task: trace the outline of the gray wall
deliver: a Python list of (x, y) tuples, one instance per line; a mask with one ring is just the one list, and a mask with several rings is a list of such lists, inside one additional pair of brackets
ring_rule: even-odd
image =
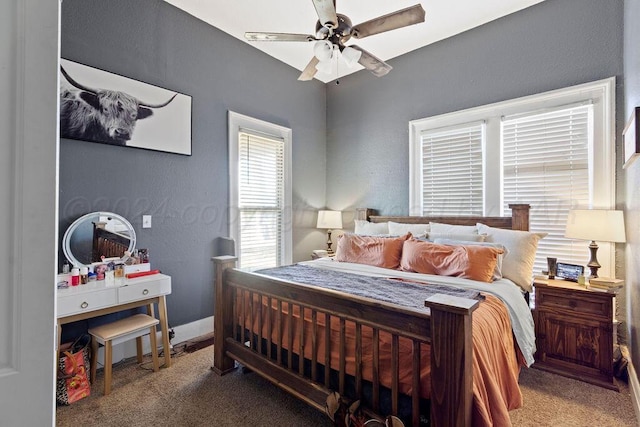
[[(623, 184), (626, 194), (624, 206), (627, 238), (626, 253), (626, 283), (625, 290), (627, 303), (626, 307), (628, 343), (636, 373), (640, 366), (640, 238), (640, 195), (637, 190), (640, 186), (640, 161), (636, 160), (631, 166), (623, 171)], [(640, 0), (625, 0), (624, 39), (624, 91), (625, 101), (624, 116), (625, 120), (629, 118), (634, 108), (640, 105), (640, 54), (638, 47), (640, 40), (640, 27), (636, 24), (640, 16)]]
[(622, 74), (622, 46), (621, 31), (623, 2), (618, 0), (548, 0), (524, 10), (389, 61), (394, 68), (388, 75), (378, 78), (364, 71), (340, 79), (340, 85), (327, 84), (328, 115), (327, 160), (327, 204), (334, 209), (351, 209), (358, 206), (375, 207), (386, 213), (408, 214), (409, 204), (409, 150), (408, 121), (587, 82)]
[[(113, 211), (129, 219), (137, 231), (138, 247), (149, 248), (152, 266), (173, 277), (173, 293), (167, 300), (170, 325), (181, 325), (213, 314), (212, 261), (216, 237), (227, 236), (228, 182), (227, 113), (228, 109), (293, 129), (293, 232), (295, 260), (307, 258), (312, 250), (323, 244), (323, 234), (315, 229), (316, 210), (325, 206), (325, 88), (321, 82), (297, 82), (298, 71), (160, 0), (65, 0), (62, 4), (61, 57), (192, 96), (192, 156), (186, 156), (72, 140), (60, 140), (60, 236), (74, 219), (87, 212), (98, 210)], [(141, 229), (142, 214), (153, 214), (153, 228)]]

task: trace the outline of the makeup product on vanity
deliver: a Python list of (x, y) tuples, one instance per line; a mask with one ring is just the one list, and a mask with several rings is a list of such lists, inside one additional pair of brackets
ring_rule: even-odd
[(105, 273), (105, 286), (113, 286), (115, 285), (115, 281), (114, 270), (107, 270)]
[(70, 273), (70, 265), (68, 261), (66, 260), (65, 260), (62, 266), (62, 274), (63, 272), (65, 274)]
[(76, 286), (79, 285), (80, 281), (80, 272), (79, 268), (75, 267), (71, 269), (71, 284), (72, 286)]
[(84, 284), (83, 285), (88, 283), (88, 269), (86, 266), (80, 268), (80, 284)]

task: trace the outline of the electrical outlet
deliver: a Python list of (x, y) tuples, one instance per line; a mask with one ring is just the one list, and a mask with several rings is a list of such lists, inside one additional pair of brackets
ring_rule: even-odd
[(142, 228), (151, 228), (152, 220), (152, 216), (150, 215), (143, 215), (142, 218)]

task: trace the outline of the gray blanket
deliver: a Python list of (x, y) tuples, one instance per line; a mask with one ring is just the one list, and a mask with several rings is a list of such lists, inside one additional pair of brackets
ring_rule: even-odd
[(287, 266), (258, 270), (254, 272), (294, 282), (311, 285), (396, 304), (411, 308), (424, 309), (424, 301), (435, 294), (444, 294), (473, 299), (483, 299), (479, 291), (459, 288), (452, 286), (409, 281), (405, 279), (383, 278), (326, 270), (296, 264)]

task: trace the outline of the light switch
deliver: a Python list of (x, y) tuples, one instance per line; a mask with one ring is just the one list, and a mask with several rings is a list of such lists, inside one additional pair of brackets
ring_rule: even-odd
[(142, 228), (151, 228), (152, 220), (152, 216), (150, 215), (143, 215), (142, 218)]

